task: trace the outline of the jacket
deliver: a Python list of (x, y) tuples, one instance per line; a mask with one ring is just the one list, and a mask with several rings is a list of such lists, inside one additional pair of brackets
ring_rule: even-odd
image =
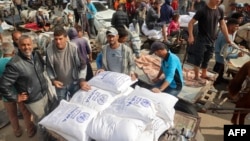
[[(133, 58), (133, 53), (130, 47), (126, 46), (127, 45), (122, 44), (122, 72), (119, 73), (123, 73), (129, 75), (130, 75), (130, 74), (135, 72), (135, 62)], [(109, 70), (108, 68), (107, 59), (106, 55), (107, 57), (107, 48), (109, 47), (109, 43), (108, 45), (103, 46), (102, 51), (102, 67), (105, 68), (103, 69), (107, 71)]]
[(123, 12), (125, 11), (119, 10), (117, 11), (113, 14), (111, 22), (112, 26), (117, 27), (115, 28), (120, 27), (124, 27), (125, 24), (128, 28), (129, 24), (129, 21), (127, 13)]
[(47, 81), (44, 75), (44, 61), (43, 61), (41, 56), (37, 52), (33, 52), (33, 59), (30, 59), (26, 58), (19, 50), (19, 53), (12, 58), (8, 63), (6, 66), (3, 76), (1, 77), (0, 84), (0, 94), (4, 97), (9, 101), (12, 102), (16, 102), (17, 100), (17, 95), (12, 93), (12, 85), (13, 87), (13, 84), (17, 91), (17, 93), (26, 92), (27, 92), (29, 96), (28, 100), (27, 100), (23, 102), (27, 104), (35, 102), (39, 100), (45, 96), (43, 95), (46, 95), (48, 91), (48, 86)]
[[(68, 66), (71, 67), (73, 70), (72, 77), (74, 81), (79, 81), (77, 80), (81, 79), (85, 80), (86, 76), (86, 73), (87, 69), (85, 61), (80, 57), (79, 56), (79, 51), (74, 43), (68, 42), (67, 41), (66, 46), (70, 48), (71, 53), (71, 57), (73, 57), (74, 62), (74, 66)], [(47, 71), (48, 75), (51, 80), (57, 79), (57, 74), (54, 69), (54, 60), (53, 58), (54, 54), (53, 47), (55, 47), (55, 45), (53, 41), (52, 43), (48, 45), (46, 53), (46, 61)]]

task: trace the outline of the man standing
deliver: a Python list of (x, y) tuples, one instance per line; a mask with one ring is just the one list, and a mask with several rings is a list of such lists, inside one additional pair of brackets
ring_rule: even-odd
[(21, 16), (22, 6), (22, 0), (15, 0), (13, 1), (18, 11), (19, 15), (20, 16)]
[(97, 11), (94, 5), (91, 1), (92, 0), (87, 0), (87, 6), (89, 11), (87, 13), (87, 17), (90, 29), (91, 37), (89, 38), (94, 38), (96, 35), (96, 33), (94, 25), (94, 17), (97, 12)]
[(76, 0), (77, 5), (77, 9), (79, 17), (80, 17), (81, 24), (83, 31), (85, 31), (88, 33), (89, 39), (91, 35), (90, 32), (89, 25), (86, 13), (87, 13), (87, 11), (86, 0)]
[(122, 5), (119, 5), (117, 11), (112, 15), (111, 24), (113, 27), (117, 28), (124, 27), (125, 24), (128, 28), (129, 23), (129, 19), (127, 14), (128, 13), (124, 12)]
[(134, 62), (132, 49), (124, 44), (118, 42), (119, 37), (118, 32), (115, 28), (111, 27), (106, 32), (108, 44), (102, 47), (102, 69), (100, 69), (96, 72), (105, 71), (110, 71), (122, 73), (129, 75), (130, 75), (132, 80), (135, 80), (136, 78), (134, 71), (135, 73), (135, 62)]
[(67, 36), (67, 32), (61, 27), (54, 29), (54, 40), (48, 47), (46, 52), (47, 62), (47, 72), (50, 79), (53, 85), (55, 86), (58, 100), (58, 103), (63, 99), (67, 100), (68, 98), (72, 97), (75, 92), (79, 90), (79, 88), (83, 89), (84, 90), (90, 90), (90, 86), (88, 84), (85, 80), (86, 76), (86, 64), (83, 59), (79, 57), (80, 53), (79, 49), (77, 48), (75, 44), (68, 41)]
[(80, 52), (80, 57), (86, 62), (87, 70), (86, 81), (89, 81), (93, 76), (93, 72), (92, 67), (90, 62), (92, 61), (92, 54), (91, 47), (89, 45), (87, 40), (83, 38), (78, 37), (78, 33), (76, 29), (73, 27), (68, 29), (68, 37), (69, 37), (71, 42), (76, 44), (77, 47)]
[[(26, 35), (22, 35), (19, 39), (18, 44), (19, 51), (17, 55), (16, 55), (10, 60), (6, 66), (5, 70), (0, 80), (0, 94), (10, 102), (24, 102), (27, 109), (31, 112), (34, 117), (35, 125), (47, 114), (48, 106), (48, 94), (47, 96), (48, 88), (47, 81), (44, 75), (44, 64), (41, 56), (37, 52), (33, 52), (33, 45), (31, 37)], [(38, 135), (39, 140), (46, 140), (43, 129), (39, 125), (38, 130), (39, 130)], [(16, 88), (18, 95), (12, 93), (12, 85)], [(35, 128), (34, 131), (35, 133)]]
[[(152, 88), (152, 91), (156, 93), (163, 92), (169, 93), (170, 94), (176, 96), (179, 94), (182, 89), (183, 85), (183, 78), (181, 64), (179, 58), (174, 54), (173, 54), (167, 49), (166, 48), (164, 43), (156, 41), (151, 45), (151, 49), (150, 54), (154, 54), (153, 53), (159, 57), (162, 58), (161, 67), (161, 68), (156, 78), (152, 80), (153, 82), (157, 83), (156, 87)], [(162, 74), (164, 74), (165, 78), (162, 81), (159, 79)]]
[(79, 15), (77, 11), (77, 4), (76, 0), (70, 0), (70, 2), (72, 6), (74, 12), (75, 20), (75, 24), (78, 25), (79, 21)]
[[(214, 44), (217, 34), (217, 29), (218, 23), (220, 24), (220, 28), (226, 39), (226, 42), (231, 43), (230, 39), (229, 39), (226, 25), (224, 19), (224, 14), (222, 9), (218, 8), (218, 7), (221, 2), (221, 0), (209, 0), (205, 7), (197, 11), (193, 18), (190, 21), (188, 25), (188, 30), (189, 34), (188, 41), (190, 45), (188, 51), (188, 57), (187, 62), (188, 62), (194, 65), (195, 78), (194, 79), (198, 81), (201, 84), (205, 84), (205, 80), (204, 82), (200, 77), (204, 79), (210, 80), (214, 80), (212, 78), (207, 75), (207, 69), (209, 61), (212, 57), (214, 52)], [(193, 31), (193, 27), (196, 22), (197, 20), (198, 22), (198, 34), (194, 40)], [(199, 76), (199, 71), (201, 66), (202, 72), (201, 76)]]
[[(28, 110), (23, 102), (10, 102), (3, 97), (4, 104), (6, 111), (7, 109), (8, 116), (10, 120), (14, 133), (16, 137), (20, 137), (22, 134), (22, 129), (19, 123), (17, 112), (17, 104), (24, 118), (24, 122), (27, 128), (27, 132), (29, 137), (31, 137), (35, 135), (35, 126), (31, 120), (31, 114)], [(2, 44), (3, 58), (0, 58), (0, 75), (1, 77), (3, 73), (6, 65), (15, 54), (15, 50), (12, 44), (7, 42)], [(13, 89), (12, 93), (17, 94), (13, 86), (12, 91)]]

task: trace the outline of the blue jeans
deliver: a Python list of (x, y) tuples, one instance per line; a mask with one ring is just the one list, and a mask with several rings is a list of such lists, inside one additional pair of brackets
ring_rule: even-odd
[[(181, 89), (171, 88), (169, 85), (167, 88), (162, 91), (163, 92), (164, 92), (177, 97), (178, 94), (180, 93)], [(154, 87), (159, 87), (163, 84), (165, 80), (164, 79), (160, 81), (155, 84)]]
[(72, 97), (74, 93), (80, 89), (79, 83), (75, 81), (67, 85), (62, 88), (56, 88), (57, 98), (58, 98), (58, 102), (59, 104), (62, 99), (67, 100)]

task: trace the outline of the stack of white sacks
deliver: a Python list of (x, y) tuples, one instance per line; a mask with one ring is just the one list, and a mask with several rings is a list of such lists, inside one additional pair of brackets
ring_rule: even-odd
[(164, 93), (156, 94), (144, 88), (138, 86), (134, 89), (130, 87), (132, 83), (130, 76), (124, 74), (106, 71), (99, 74), (91, 79), (88, 83), (92, 85), (92, 89), (88, 92), (80, 90), (75, 94), (69, 102), (65, 101), (61, 101), (59, 106), (42, 120), (38, 123), (48, 129), (53, 131), (60, 135), (69, 141), (88, 141), (92, 139), (99, 141), (158, 141), (159, 136), (165, 131), (171, 127), (173, 127), (174, 116), (175, 112), (174, 107), (178, 99), (171, 95)]

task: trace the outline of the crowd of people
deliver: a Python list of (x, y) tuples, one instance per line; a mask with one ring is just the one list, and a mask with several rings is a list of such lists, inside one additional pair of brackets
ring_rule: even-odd
[[(135, 59), (131, 45), (127, 40), (128, 33), (124, 29), (124, 25), (128, 26), (136, 20), (141, 26), (145, 22), (148, 29), (153, 29), (162, 31), (163, 35), (163, 42), (158, 41), (154, 42), (151, 46), (150, 54), (154, 54), (162, 59), (161, 66), (157, 77), (152, 80), (156, 84), (150, 88), (154, 93), (164, 92), (177, 96), (181, 91), (184, 84), (182, 73), (182, 66), (179, 58), (173, 53), (169, 49), (164, 43), (169, 36), (180, 35), (180, 28), (178, 20), (180, 14), (186, 14), (189, 10), (197, 12), (188, 24), (188, 31), (189, 35), (188, 40), (189, 45), (187, 62), (194, 64), (195, 80), (204, 85), (204, 79), (218, 83), (225, 81), (222, 77), (224, 70), (224, 60), (220, 54), (222, 46), (226, 43), (232, 44), (235, 33), (239, 26), (249, 22), (249, 5), (230, 3), (230, 13), (225, 17), (224, 10), (220, 6), (223, 0), (210, 0), (206, 3), (201, 0), (152, 0), (139, 2), (132, 0), (123, 1), (117, 0), (109, 6), (116, 10), (111, 21), (112, 27), (109, 27), (106, 32), (107, 43), (103, 46), (97, 63), (98, 67), (97, 73), (104, 71), (111, 71), (128, 74), (132, 80), (137, 79), (135, 68)], [(40, 53), (34, 49), (34, 44), (30, 36), (24, 35), (19, 31), (13, 31), (12, 36), (13, 44), (8, 42), (2, 41), (2, 48), (3, 58), (0, 58), (0, 95), (4, 101), (11, 123), (15, 137), (20, 137), (22, 134), (22, 129), (18, 123), (17, 112), (17, 104), (24, 118), (28, 136), (33, 137), (37, 132), (40, 140), (48, 140), (48, 135), (43, 127), (39, 126), (38, 122), (57, 106), (62, 99), (69, 100), (79, 88), (87, 92), (92, 87), (87, 83), (94, 75), (91, 65), (92, 59), (92, 51), (89, 39), (83, 36), (84, 32), (88, 33), (89, 38), (93, 38), (97, 34), (93, 28), (93, 20), (96, 10), (91, 3), (91, 0), (87, 0), (86, 3), (81, 0), (71, 0), (72, 7), (73, 7), (76, 25), (66, 30), (62, 27), (55, 27), (53, 34), (54, 38), (46, 50), (46, 60)], [(218, 80), (213, 80), (207, 74), (207, 70), (210, 60), (215, 52), (216, 63), (213, 70), (219, 74)], [(53, 98), (49, 88), (48, 80), (55, 88), (57, 98)], [(198, 22), (198, 35), (193, 35), (193, 28), (196, 22)], [(242, 57), (241, 52), (236, 55), (228, 58)], [(90, 15), (86, 14), (86, 8), (92, 11)], [(158, 80), (163, 73), (165, 77), (163, 80)], [(217, 26), (219, 22), (220, 28), (219, 33)], [(41, 27), (47, 24), (42, 23)], [(199, 76), (200, 68), (202, 73)], [(20, 9), (17, 3), (17, 9)], [(42, 17), (37, 20), (43, 20)]]

